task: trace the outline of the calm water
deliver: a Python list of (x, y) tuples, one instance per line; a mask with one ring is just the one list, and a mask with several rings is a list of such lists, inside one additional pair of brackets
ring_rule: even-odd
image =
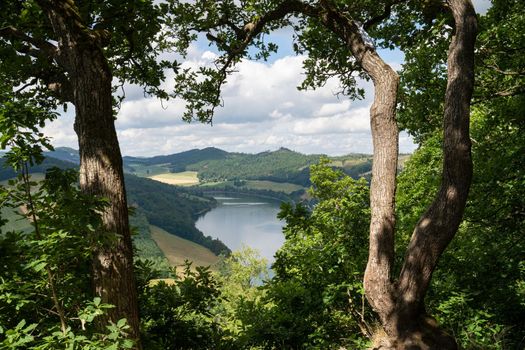
[(256, 249), (266, 258), (270, 261), (273, 261), (273, 255), (284, 241), (284, 237), (282, 233), (283, 222), (279, 221), (276, 216), (279, 211), (279, 202), (256, 197), (252, 197), (235, 195), (236, 196), (217, 196), (218, 206), (198, 219), (195, 226), (206, 235), (218, 238), (234, 251), (239, 249), (242, 245), (246, 245)]

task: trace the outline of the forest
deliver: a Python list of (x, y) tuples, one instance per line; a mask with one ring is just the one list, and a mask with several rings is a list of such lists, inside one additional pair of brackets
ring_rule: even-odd
[[(525, 58), (525, 3), (520, 0), (493, 0), (486, 14), (476, 14), (471, 0), (386, 1), (294, 0), (192, 0), (5, 0), (0, 3), (0, 140), (4, 181), (0, 185), (0, 349), (152, 349), (238, 349), (517, 350), (525, 348)], [(170, 199), (141, 197), (125, 192), (137, 179), (126, 180), (115, 124), (124, 97), (116, 92), (127, 83), (143, 86), (145, 94), (163, 99), (184, 99), (184, 121), (212, 123), (226, 82), (242, 59), (267, 59), (278, 49), (267, 37), (283, 28), (292, 28), (295, 53), (305, 55), (303, 90), (319, 88), (334, 76), (341, 82), (340, 98), (354, 100), (364, 97), (358, 80), (369, 80), (375, 91), (369, 112), (373, 150), (370, 178), (354, 179), (324, 158), (309, 164), (310, 196), (317, 201), (313, 208), (299, 202), (283, 204), (278, 218), (285, 220), (284, 241), (269, 271), (267, 262), (248, 248), (225, 256), (217, 268), (192, 267), (190, 263), (178, 271), (158, 263), (154, 246), (141, 258), (133, 244), (132, 232), (144, 225), (144, 216), (158, 214), (157, 206), (167, 206)], [(52, 140), (42, 132), (43, 125), (57, 119), (62, 108), (73, 108), (79, 148), (79, 169), (45, 165), (45, 152), (53, 150)], [(188, 69), (167, 52), (185, 56), (194, 41), (207, 39), (218, 51), (214, 65)], [(4, 229), (4, 209), (19, 210), (31, 226), (29, 230)], [(419, 148), (399, 167), (399, 131), (409, 133)], [(392, 67), (382, 56), (385, 49), (401, 50), (405, 58), (401, 67)], [(180, 230), (182, 211), (174, 211), (169, 225)], [(169, 70), (176, 75), (173, 90), (163, 83)], [(43, 178), (32, 177), (30, 168), (46, 170)], [(135, 203), (146, 207), (130, 219)], [(153, 183), (142, 179), (139, 189), (146, 190)], [(253, 165), (237, 167), (245, 177)], [(189, 165), (190, 153), (180, 166)]]

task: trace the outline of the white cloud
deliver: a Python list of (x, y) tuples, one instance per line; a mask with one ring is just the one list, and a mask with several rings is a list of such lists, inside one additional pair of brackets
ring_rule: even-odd
[[(173, 153), (195, 148), (218, 147), (229, 151), (246, 152), (258, 152), (285, 147), (305, 153), (320, 153), (339, 155), (351, 152), (372, 153), (372, 147), (369, 122), (369, 109), (373, 95), (371, 82), (360, 82), (360, 86), (367, 90), (367, 99), (360, 101), (351, 101), (343, 96), (334, 95), (339, 91), (339, 82), (335, 79), (329, 80), (325, 86), (314, 91), (298, 91), (296, 87), (304, 77), (302, 69), (303, 56), (285, 56), (268, 62), (241, 61), (236, 68), (237, 72), (229, 77), (222, 94), (225, 107), (216, 109), (213, 126), (196, 123), (188, 124), (180, 120), (184, 110), (184, 102), (180, 100), (160, 101), (155, 98), (143, 98), (142, 88), (135, 86), (126, 86), (126, 95), (132, 97), (124, 101), (118, 114), (116, 124), (123, 154), (127, 155), (148, 156)], [(53, 137), (55, 145), (76, 146), (76, 137), (72, 130), (72, 116), (63, 116), (46, 129), (46, 133)], [(203, 64), (212, 64), (217, 55), (210, 51), (200, 51), (195, 46), (191, 49), (184, 67), (196, 67)], [(410, 151), (414, 148), (409, 138), (403, 137), (400, 143), (404, 152)], [(174, 80), (169, 75), (163, 86), (169, 89)]]

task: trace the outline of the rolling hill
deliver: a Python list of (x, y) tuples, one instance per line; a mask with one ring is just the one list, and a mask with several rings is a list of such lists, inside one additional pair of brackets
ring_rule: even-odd
[[(209, 210), (215, 206), (214, 198), (204, 197), (197, 191), (184, 189), (127, 173), (125, 177), (129, 205), (139, 209), (150, 223), (160, 227), (170, 233), (202, 245), (218, 255), (222, 253), (228, 254), (231, 250), (219, 240), (208, 237), (195, 228), (195, 223), (199, 215)], [(73, 162), (77, 158), (73, 155), (78, 154), (76, 150), (58, 148), (53, 152), (48, 152), (44, 162), (30, 168), (30, 173), (45, 173), (46, 169), (53, 167), (66, 168), (75, 168), (79, 166)], [(3, 167), (5, 160), (0, 157), (0, 181), (10, 179), (18, 175), (11, 168)], [(50, 155), (55, 155), (63, 159), (55, 159)], [(7, 212), (1, 214), (6, 216)]]
[[(284, 148), (273, 151), (268, 151), (255, 154), (229, 152), (216, 148), (210, 147), (202, 149), (194, 149), (174, 154), (150, 157), (123, 157), (124, 167), (125, 172), (142, 177), (153, 177), (166, 174), (179, 173), (190, 171), (198, 173), (198, 177), (201, 182), (206, 183), (246, 180), (268, 181), (278, 183), (286, 183), (306, 187), (310, 186), (309, 173), (309, 166), (318, 162), (323, 155), (307, 155)], [(354, 178), (368, 177), (372, 166), (372, 156), (364, 154), (350, 154), (345, 156), (329, 157), (333, 166), (338, 167)], [(78, 152), (72, 149), (58, 147), (55, 151), (47, 154), (51, 157), (66, 161), (78, 163)]]

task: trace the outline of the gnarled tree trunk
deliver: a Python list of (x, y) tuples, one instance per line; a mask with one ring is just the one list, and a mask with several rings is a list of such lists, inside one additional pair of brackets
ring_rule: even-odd
[(49, 17), (59, 41), (59, 64), (67, 71), (72, 92), (72, 97), (76, 112), (75, 123), (75, 130), (78, 136), (80, 157), (80, 185), (83, 191), (90, 194), (107, 198), (110, 203), (102, 214), (104, 232), (94, 233), (106, 236), (109, 240), (93, 253), (93, 287), (96, 295), (101, 297), (102, 301), (116, 306), (108, 311), (108, 317), (99, 323), (116, 322), (122, 318), (126, 318), (130, 327), (130, 337), (137, 341), (136, 348), (140, 348), (137, 293), (133, 271), (133, 257), (121, 155), (114, 123), (112, 92), (112, 74), (100, 44), (104, 36), (84, 26), (73, 1), (39, 0), (38, 3)]
[(473, 89), (474, 73), (474, 44), (477, 31), (475, 11), (470, 0), (449, 0), (448, 5), (455, 21), (455, 26), (448, 56), (448, 82), (445, 99), (444, 126), (444, 159), (441, 188), (432, 204), (419, 221), (412, 236), (398, 281), (394, 282), (391, 276), (394, 254), (395, 198), (398, 145), (398, 132), (395, 116), (398, 82), (398, 76), (363, 39), (355, 22), (338, 12), (331, 1), (320, 1), (325, 11), (320, 16), (325, 25), (336, 33), (344, 40), (358, 62), (373, 80), (375, 91), (374, 103), (371, 108), (371, 126), (374, 149), (371, 189), (371, 216), (369, 258), (364, 278), (364, 285), (367, 298), (374, 310), (378, 314), (386, 335), (380, 345), (380, 349), (433, 349), (437, 350), (458, 349), (455, 340), (440, 329), (436, 322), (425, 313), (424, 300), (433, 272), (441, 255), (456, 233), (463, 214), (472, 177), (472, 164), (470, 152), (469, 124), (470, 104)]

